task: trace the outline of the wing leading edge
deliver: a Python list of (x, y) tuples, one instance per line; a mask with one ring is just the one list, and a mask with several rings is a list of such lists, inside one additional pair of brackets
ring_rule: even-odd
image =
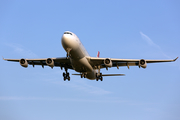
[(152, 63), (167, 62), (173, 62), (177, 60), (178, 58), (178, 57), (174, 59), (168, 60), (153, 60), (137, 59), (122, 59), (106, 58), (102, 58), (92, 57), (87, 58), (90, 60), (92, 65), (95, 66), (100, 66), (100, 68), (107, 68), (107, 66), (105, 64), (105, 60), (108, 59), (112, 62), (112, 66), (110, 67), (116, 67), (118, 68), (120, 66), (127, 66), (129, 69), (129, 66), (140, 66), (140, 63), (141, 61), (145, 63), (145, 64), (148, 63)]
[[(69, 69), (73, 69), (69, 59), (68, 60), (65, 56), (64, 58), (47, 58), (33, 59), (24, 59), (25, 60), (26, 60), (28, 64), (33, 66), (34, 67), (36, 65), (41, 65), (44, 69), (44, 66), (48, 66), (47, 63), (47, 59), (49, 59), (53, 60), (54, 64), (54, 66), (59, 67), (65, 67)], [(3, 60), (15, 62), (20, 62), (22, 59), (4, 59), (3, 57)]]

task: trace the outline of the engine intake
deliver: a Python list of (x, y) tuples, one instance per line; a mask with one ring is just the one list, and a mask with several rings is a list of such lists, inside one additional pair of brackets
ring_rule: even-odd
[(22, 59), (19, 60), (21, 66), (27, 68), (28, 67), (28, 63), (27, 60), (22, 58)]
[(139, 66), (143, 68), (146, 68), (147, 66), (146, 61), (143, 59), (142, 58), (139, 62)]
[(104, 61), (105, 66), (108, 67), (112, 67), (112, 63), (111, 59), (108, 58), (107, 57)]
[(46, 64), (52, 68), (54, 67), (54, 60), (52, 58), (48, 58), (46, 61)]

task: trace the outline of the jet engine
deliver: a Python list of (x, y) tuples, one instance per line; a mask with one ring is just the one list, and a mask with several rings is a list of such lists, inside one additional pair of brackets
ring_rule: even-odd
[(146, 68), (147, 66), (146, 61), (143, 59), (142, 58), (139, 62), (139, 66), (143, 68)]
[(108, 67), (112, 67), (112, 63), (111, 59), (108, 58), (107, 57), (104, 61), (105, 66)]
[(54, 67), (54, 62), (52, 58), (48, 58), (46, 61), (46, 64), (52, 68)]
[(22, 58), (22, 59), (19, 60), (21, 66), (27, 68), (28, 67), (28, 63), (27, 60)]

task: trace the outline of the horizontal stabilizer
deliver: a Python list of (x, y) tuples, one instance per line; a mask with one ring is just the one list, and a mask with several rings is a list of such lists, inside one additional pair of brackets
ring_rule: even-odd
[(81, 74), (71, 74), (74, 75), (83, 75)]
[(101, 76), (125, 76), (125, 74), (104, 74)]
[[(125, 74), (102, 74), (102, 76), (125, 76)], [(81, 74), (71, 74), (74, 75), (83, 75)]]

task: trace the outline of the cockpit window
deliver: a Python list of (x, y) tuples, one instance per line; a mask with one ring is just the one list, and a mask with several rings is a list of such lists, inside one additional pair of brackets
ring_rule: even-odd
[(65, 32), (64, 34), (68, 34), (72, 35), (73, 34), (69, 32)]

